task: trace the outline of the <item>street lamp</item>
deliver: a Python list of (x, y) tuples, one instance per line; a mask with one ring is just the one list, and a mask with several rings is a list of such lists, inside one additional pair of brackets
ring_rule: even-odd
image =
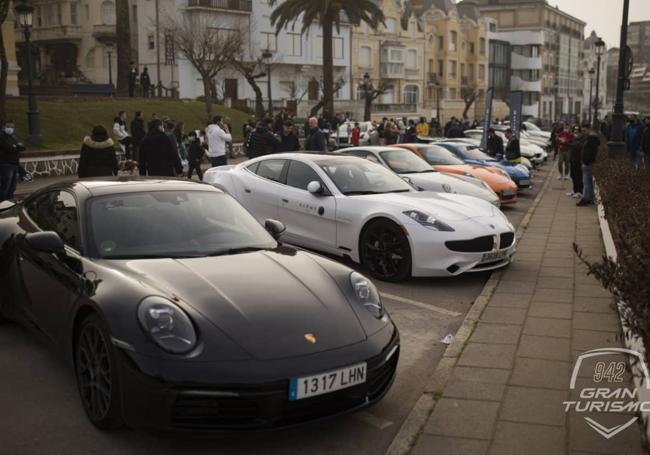
[(112, 63), (113, 43), (111, 42), (106, 42), (105, 47), (107, 53), (108, 59), (109, 84), (112, 88), (113, 85), (112, 70)]
[(608, 147), (610, 155), (616, 156), (620, 153), (625, 151), (626, 145), (624, 141), (624, 93), (627, 75), (627, 67), (629, 62), (629, 58), (627, 50), (627, 38), (629, 10), (629, 0), (624, 0), (622, 22), (620, 40), (617, 85), (616, 96), (616, 100), (614, 108), (614, 113), (612, 117), (612, 127)]
[(603, 54), (605, 46), (605, 42), (599, 37), (595, 44), (597, 58), (596, 83), (596, 94), (593, 119), (593, 128), (598, 130), (599, 124), (599, 120), (598, 116), (599, 112), (599, 85), (601, 62), (601, 58)]
[(37, 104), (33, 89), (32, 59), (31, 38), (31, 30), (33, 23), (33, 15), (34, 9), (26, 0), (22, 0), (15, 6), (15, 10), (19, 26), (22, 27), (25, 38), (27, 59), (26, 57), (28, 85), (28, 112), (27, 110), (29, 135), (32, 142), (38, 145), (42, 144), (43, 140), (40, 132), (39, 115)]
[(273, 108), (271, 88), (271, 67), (273, 54), (269, 49), (265, 49), (262, 54), (262, 63), (266, 65), (267, 81), (268, 107), (269, 115), (273, 116)]
[(589, 100), (589, 108), (588, 114), (589, 118), (588, 122), (591, 126), (592, 122), (592, 111), (591, 111), (593, 104), (592, 92), (593, 86), (593, 75), (594, 75), (596, 71), (592, 67), (588, 72), (590, 81)]
[(370, 121), (371, 115), (371, 109), (372, 97), (374, 88), (371, 77), (367, 71), (364, 75), (362, 80), (359, 84), (359, 89), (363, 95), (364, 101), (364, 121)]

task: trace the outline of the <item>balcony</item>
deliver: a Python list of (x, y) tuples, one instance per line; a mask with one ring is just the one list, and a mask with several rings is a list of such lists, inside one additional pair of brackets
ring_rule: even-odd
[[(33, 29), (32, 34), (32, 41), (37, 42), (62, 42), (74, 40), (82, 40), (82, 35), (81, 26), (75, 25), (59, 25), (55, 26), (39, 27)], [(22, 38), (22, 34), (18, 35)]]
[(377, 103), (373, 105), (373, 110), (377, 113), (413, 113), (417, 112), (417, 104), (381, 104)]
[(103, 43), (109, 42), (113, 42), (117, 39), (116, 29), (116, 25), (93, 25), (93, 37), (97, 40)]
[(212, 9), (236, 12), (251, 13), (252, 11), (252, 0), (188, 0), (187, 8), (197, 8)]

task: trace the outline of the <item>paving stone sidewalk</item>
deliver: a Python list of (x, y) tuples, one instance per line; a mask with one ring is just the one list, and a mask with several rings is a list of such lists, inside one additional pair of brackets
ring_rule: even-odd
[[(641, 454), (639, 427), (635, 424), (608, 440), (586, 425), (585, 414), (565, 413), (563, 401), (576, 398), (583, 387), (592, 386), (594, 365), (586, 361), (580, 369), (576, 390), (569, 390), (570, 377), (577, 357), (586, 350), (622, 346), (619, 335), (620, 323), (610, 296), (593, 277), (586, 275), (586, 268), (573, 252), (572, 245), (575, 240), (589, 260), (599, 258), (604, 253), (596, 207), (575, 207), (575, 200), (564, 195), (571, 187), (570, 181), (557, 181), (554, 175), (521, 239), (515, 261), (502, 275), (492, 296), (442, 390), (432, 391), (439, 400), (410, 453), (443, 455), (450, 454), (530, 455), (541, 454)], [(607, 415), (601, 413), (591, 416), (605, 427), (612, 427), (631, 419), (629, 415)]]

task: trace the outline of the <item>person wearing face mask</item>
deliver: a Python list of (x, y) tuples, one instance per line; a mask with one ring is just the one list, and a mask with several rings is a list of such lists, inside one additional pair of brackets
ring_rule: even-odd
[(8, 200), (13, 198), (19, 176), (19, 153), (25, 150), (25, 146), (14, 137), (15, 127), (13, 120), (4, 120), (0, 133), (0, 201)]
[(140, 145), (140, 152), (139, 171), (141, 176), (154, 176), (173, 177), (181, 175), (183, 171), (182, 165), (174, 140), (167, 135), (163, 126), (163, 122), (159, 119), (155, 119), (150, 122), (147, 134)]

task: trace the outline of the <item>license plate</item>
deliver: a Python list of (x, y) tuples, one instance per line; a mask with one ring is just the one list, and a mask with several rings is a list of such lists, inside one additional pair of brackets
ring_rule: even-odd
[(527, 186), (531, 184), (531, 181), (529, 180), (520, 180), (520, 185), (525, 186)]
[(484, 253), (480, 263), (483, 264), (485, 263), (496, 262), (503, 259), (507, 256), (507, 252), (505, 251), (500, 251), (496, 252)]
[(516, 191), (512, 190), (504, 190), (503, 192), (503, 196), (511, 196), (515, 195)]
[(290, 383), (289, 400), (294, 401), (324, 394), (355, 386), (366, 382), (367, 364), (364, 362), (359, 364), (311, 376), (295, 378), (291, 378)]

